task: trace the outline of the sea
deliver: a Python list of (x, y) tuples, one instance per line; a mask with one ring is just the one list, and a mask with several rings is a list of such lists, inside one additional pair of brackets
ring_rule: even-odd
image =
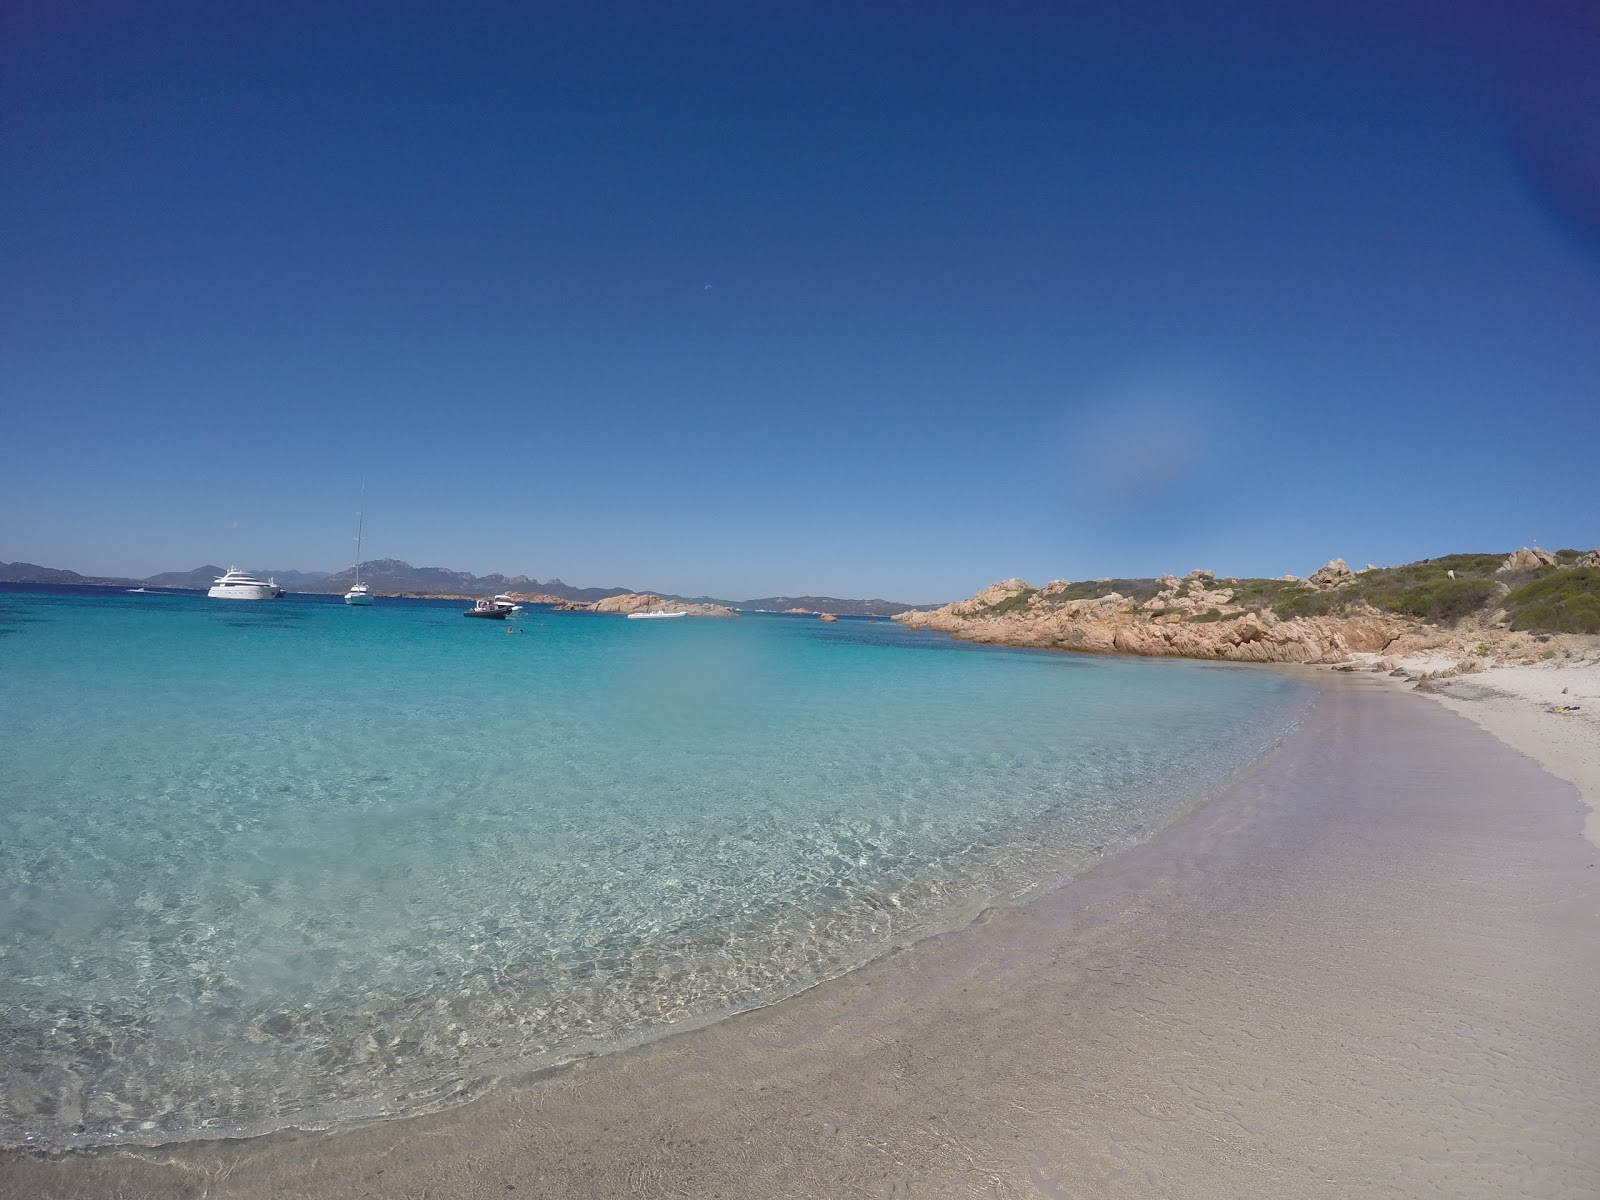
[(1308, 709), (1313, 689), (1284, 673), (1216, 664), (1095, 657), (977, 646), (875, 620), (746, 613), (734, 619), (638, 620), (529, 607), (507, 622), (462, 619), (462, 602), (379, 600), (367, 609), (297, 593), (277, 602), (214, 601), (199, 593), (0, 585), (0, 1149), (64, 1150), (339, 1128), (453, 1106), (498, 1089), (531, 1085), (568, 1064), (779, 1001), (921, 938), (965, 926), (990, 906), (1020, 904), (1155, 834), (1266, 752)]

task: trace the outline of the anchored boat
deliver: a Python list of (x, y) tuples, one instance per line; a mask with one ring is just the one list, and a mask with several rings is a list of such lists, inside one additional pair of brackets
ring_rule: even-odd
[(262, 581), (235, 567), (231, 567), (224, 575), (216, 579), (206, 595), (211, 598), (247, 600), (270, 600), (285, 596), (285, 589), (278, 586), (272, 578)]
[(361, 503), (358, 519), (358, 531), (356, 537), (356, 552), (354, 568), (355, 581), (344, 597), (344, 601), (347, 605), (360, 606), (367, 606), (373, 603), (367, 584), (361, 581), (360, 576), (362, 541), (364, 529), (365, 483), (363, 479)]

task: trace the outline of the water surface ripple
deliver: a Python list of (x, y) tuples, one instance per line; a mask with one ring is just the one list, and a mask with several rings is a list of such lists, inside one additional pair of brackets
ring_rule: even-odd
[(181, 594), (0, 590), (0, 1146), (62, 1148), (325, 1127), (442, 1107), (552, 1065), (775, 1000), (979, 910), (1061, 882), (1098, 857), (1142, 839), (1278, 738), (1308, 702), (1309, 690), (1279, 674), (1198, 664), (1076, 657), (972, 647), (881, 623), (751, 615), (732, 621), (651, 622), (529, 611), (512, 637), (497, 623), (462, 620), (456, 604), (381, 602), (365, 610), (310, 596), (252, 605)]

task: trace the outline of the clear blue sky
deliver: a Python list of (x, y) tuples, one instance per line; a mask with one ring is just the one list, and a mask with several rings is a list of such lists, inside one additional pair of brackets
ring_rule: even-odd
[(123, 575), (217, 563), (332, 570), (348, 562), (361, 476), (368, 478), (368, 557), (740, 598), (781, 592), (949, 600), (1005, 576), (1082, 578), (1207, 567), (1226, 574), (1306, 573), (1331, 556), (1383, 564), (1459, 550), (1600, 543), (1600, 9), (1589, 3), (776, 4), (94, 3), (17, 0), (0, 7), (0, 557)]

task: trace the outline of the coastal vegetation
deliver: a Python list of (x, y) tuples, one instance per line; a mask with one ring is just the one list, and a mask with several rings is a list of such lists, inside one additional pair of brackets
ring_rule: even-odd
[(1600, 635), (1600, 551), (1522, 549), (1512, 553), (1460, 553), (1394, 566), (1354, 570), (1338, 559), (1306, 577), (1220, 578), (1203, 569), (1178, 577), (1056, 580), (1039, 587), (1014, 578), (931, 613), (901, 613), (896, 619), (912, 628), (938, 629), (972, 640), (1092, 651), (1257, 661), (1338, 662), (1354, 652), (1390, 651), (1394, 646), (1429, 646), (1461, 660), (1506, 653), (1537, 656), (1543, 644), (1556, 635)]
[(994, 616), (1004, 615), (1008, 613), (1024, 611), (1038, 593), (1038, 589), (1029, 587), (1000, 601), (986, 609), (987, 615)]
[(1114, 593), (1128, 597), (1138, 603), (1144, 603), (1154, 598), (1161, 590), (1160, 579), (1110, 578), (1091, 581), (1068, 583), (1057, 593), (1062, 599), (1070, 600), (1081, 599), (1099, 599)]
[[(1483, 572), (1476, 561), (1496, 556), (1458, 555), (1391, 568), (1378, 568), (1355, 575), (1349, 583), (1332, 590), (1314, 591), (1299, 587), (1285, 587), (1274, 596), (1271, 608), (1280, 619), (1345, 613), (1363, 605), (1376, 610), (1408, 616), (1430, 622), (1452, 624), (1469, 615), (1477, 613), (1504, 588), (1492, 577), (1492, 568)], [(1457, 567), (1444, 565), (1454, 560), (1474, 560), (1468, 565)]]
[(1600, 633), (1600, 570), (1572, 565), (1584, 558), (1580, 551), (1565, 550), (1553, 555), (1557, 564), (1507, 568), (1507, 554), (1457, 554), (1391, 567), (1378, 567), (1351, 573), (1349, 581), (1328, 589), (1311, 588), (1298, 579), (1229, 579), (1224, 582), (1234, 589), (1233, 602), (1243, 610), (1269, 608), (1280, 619), (1348, 614), (1366, 608), (1451, 627), (1469, 617), (1488, 617), (1503, 608), (1512, 628), (1540, 632)]
[(1220, 609), (1213, 607), (1202, 613), (1187, 617), (1188, 622), (1200, 624), (1233, 620), (1246, 616), (1247, 612), (1243, 610), (1227, 613), (1223, 613)]
[(1519, 630), (1587, 634), (1600, 634), (1600, 569), (1593, 567), (1574, 567), (1564, 570), (1549, 572), (1512, 590), (1504, 599), (1512, 628)]
[[(1162, 589), (1158, 579), (1106, 578), (1074, 582), (1058, 581), (1049, 587), (1049, 601), (1056, 602), (1079, 600), (1096, 600), (1111, 595), (1131, 598), (1139, 603), (1150, 602)], [(1026, 611), (1042, 590), (1015, 581), (1021, 588), (990, 603), (978, 604), (959, 615), (968, 618), (984, 618), (1002, 616)]]

